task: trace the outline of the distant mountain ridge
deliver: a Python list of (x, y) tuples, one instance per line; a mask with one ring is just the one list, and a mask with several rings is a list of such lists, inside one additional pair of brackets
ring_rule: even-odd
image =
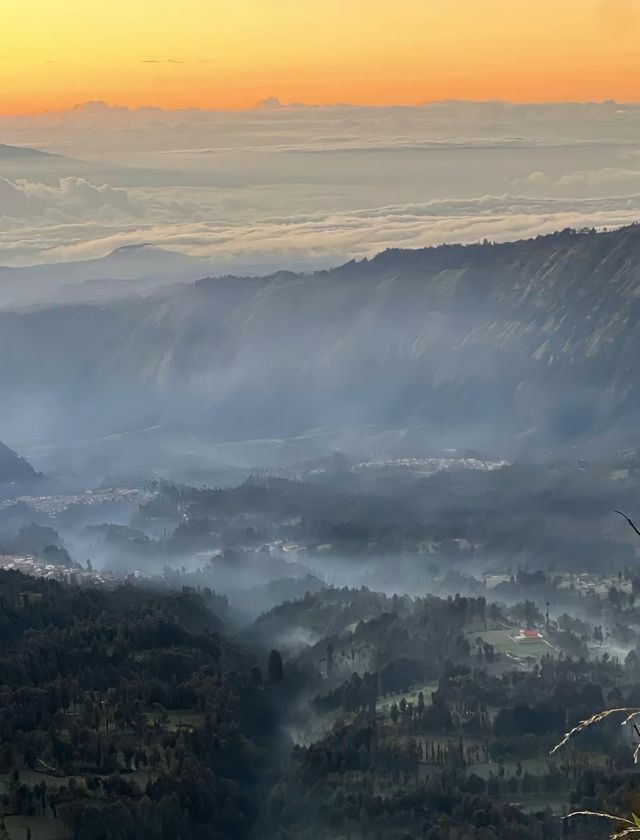
[[(63, 178), (82, 178), (99, 186), (106, 184), (116, 187), (170, 185), (174, 176), (165, 172), (145, 168), (141, 169), (119, 164), (105, 163), (88, 159), (70, 157), (64, 154), (44, 151), (35, 147), (4, 144), (0, 144), (0, 177), (13, 181), (20, 180), (57, 186)], [(189, 178), (188, 183), (194, 182)]]
[(552, 445), (606, 435), (634, 438), (640, 416), (640, 379), (635, 371), (640, 347), (640, 227), (603, 233), (567, 231), (520, 242), (386, 251), (372, 259), (308, 275), (280, 272), (265, 278), (224, 277), (204, 280), (161, 296), (100, 306), (67, 306), (24, 314), (0, 313), (0, 355), (17, 361), (0, 369), (0, 389), (11, 396), (9, 415), (0, 421), (0, 432), (19, 423), (20, 412), (45, 400), (48, 428), (88, 436), (160, 425), (219, 438), (297, 435), (314, 428), (370, 424), (421, 428), (426, 439), (507, 445), (536, 438)]
[(4, 144), (0, 143), (0, 159), (33, 158), (58, 158), (61, 156), (51, 154), (32, 147), (16, 146)]
[(146, 294), (169, 283), (195, 281), (208, 273), (211, 264), (206, 260), (146, 244), (122, 246), (101, 258), (18, 267), (0, 266), (0, 306), (5, 308), (58, 303), (100, 301)]

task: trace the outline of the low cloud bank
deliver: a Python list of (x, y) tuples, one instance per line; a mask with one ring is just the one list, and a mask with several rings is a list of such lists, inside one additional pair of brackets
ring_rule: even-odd
[[(149, 243), (214, 260), (220, 271), (261, 271), (279, 267), (318, 267), (370, 255), (387, 247), (415, 247), (453, 241), (500, 240), (533, 235), (568, 226), (610, 227), (636, 221), (640, 214), (640, 105), (611, 103), (540, 105), (445, 102), (418, 107), (284, 106), (273, 100), (270, 107), (237, 113), (114, 108), (95, 102), (67, 112), (29, 117), (0, 117), (4, 141), (69, 156), (47, 160), (47, 178), (41, 174), (42, 160), (25, 156), (0, 166), (0, 242), (3, 263), (16, 265), (100, 257), (123, 245)], [(68, 174), (74, 159), (102, 161), (114, 177), (92, 176), (85, 162), (77, 174)]]

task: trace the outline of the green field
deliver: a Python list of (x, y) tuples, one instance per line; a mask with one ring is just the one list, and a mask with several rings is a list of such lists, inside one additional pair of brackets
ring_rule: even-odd
[[(528, 773), (535, 776), (547, 774), (549, 757), (543, 756), (527, 759), (522, 759), (520, 763), (522, 767), (522, 773)], [(498, 775), (499, 763), (494, 761), (486, 763), (472, 764), (468, 766), (468, 773), (477, 775), (486, 780), (492, 775)], [(508, 778), (516, 775), (517, 761), (503, 761), (502, 765), (504, 769), (504, 778)]]
[(394, 702), (398, 704), (403, 697), (407, 703), (412, 703), (417, 707), (418, 699), (418, 694), (422, 691), (424, 698), (425, 705), (431, 705), (431, 694), (436, 691), (439, 683), (431, 681), (414, 687), (406, 692), (378, 698), (376, 705), (376, 712), (388, 714), (390, 707)]
[(85, 777), (80, 775), (68, 776), (58, 776), (40, 773), (28, 768), (24, 768), (20, 774), (20, 783), (32, 788), (44, 782), (50, 788), (58, 788), (68, 786), (72, 778), (79, 785), (84, 785), (84, 781)]
[(45, 817), (13, 816), (9, 816), (5, 818), (5, 823), (9, 836), (13, 840), (25, 840), (29, 828), (31, 831), (31, 836), (32, 840), (68, 840), (70, 834), (65, 824), (58, 820)]
[(518, 631), (514, 628), (504, 628), (472, 633), (468, 633), (466, 637), (473, 648), (476, 638), (480, 638), (486, 643), (492, 645), (495, 651), (504, 655), (508, 654), (520, 658), (529, 656), (537, 659), (555, 652), (555, 648), (545, 640), (525, 641), (517, 642), (512, 638)]
[(146, 717), (149, 724), (153, 726), (158, 725), (162, 726), (168, 731), (176, 731), (183, 727), (198, 728), (202, 727), (204, 723), (205, 717), (204, 713), (196, 710), (185, 709), (183, 710), (172, 710), (165, 713), (152, 711), (146, 713)]
[[(20, 783), (32, 788), (44, 782), (49, 788), (56, 789), (69, 786), (72, 781), (79, 787), (85, 786), (87, 776), (74, 774), (66, 776), (57, 776), (40, 773), (25, 767), (20, 774)], [(147, 768), (129, 772), (125, 771), (120, 774), (144, 788), (147, 783), (155, 781), (159, 774), (157, 770)], [(7, 790), (10, 783), (8, 776), (2, 776), (0, 780), (0, 786), (4, 785)], [(100, 772), (96, 770), (94, 775), (101, 776)], [(107, 773), (101, 775), (111, 775)]]

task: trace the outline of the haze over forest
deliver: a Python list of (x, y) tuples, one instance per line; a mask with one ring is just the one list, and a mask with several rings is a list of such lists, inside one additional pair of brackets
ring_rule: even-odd
[[(640, 714), (640, 376), (640, 90), (623, 103), (637, 69), (637, 0), (516, 6), (496, 0), (342, 4), (233, 3), (206, 3), (66, 4), (8, 2), (0, 44), (0, 73), (10, 80), (0, 104), (0, 840), (588, 840), (640, 836), (637, 719)], [(534, 103), (543, 82), (554, 94)]]

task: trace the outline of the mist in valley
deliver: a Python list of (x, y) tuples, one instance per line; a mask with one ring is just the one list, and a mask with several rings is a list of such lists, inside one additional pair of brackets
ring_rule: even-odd
[[(621, 808), (632, 780), (629, 744), (613, 727), (586, 733), (566, 757), (550, 753), (565, 731), (605, 707), (640, 702), (640, 536), (639, 384), (635, 370), (640, 324), (637, 105), (540, 105), (448, 102), (409, 107), (289, 106), (270, 100), (252, 110), (235, 112), (115, 108), (100, 102), (33, 117), (0, 117), (0, 247), (0, 552), (7, 703), (4, 808), (54, 823), (66, 838), (249, 838), (488, 840), (564, 836), (560, 816), (572, 808)], [(35, 718), (14, 698), (27, 681)], [(585, 822), (585, 838), (606, 836)]]

